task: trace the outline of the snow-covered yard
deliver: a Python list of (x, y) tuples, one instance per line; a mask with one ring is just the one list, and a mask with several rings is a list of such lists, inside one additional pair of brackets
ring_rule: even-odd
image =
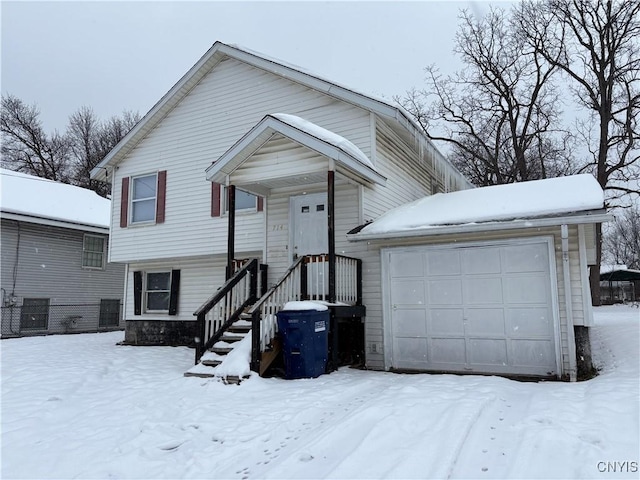
[(640, 310), (630, 307), (598, 307), (592, 338), (596, 363), (603, 370), (595, 380), (573, 384), (556, 382), (528, 383), (493, 377), (441, 375), (405, 375), (344, 369), (316, 379), (291, 381), (253, 377), (239, 386), (227, 386), (215, 381), (183, 377), (183, 372), (192, 365), (193, 352), (187, 348), (115, 346), (122, 337), (122, 332), (2, 340), (0, 344), (2, 364), (2, 478), (239, 478), (639, 478)]

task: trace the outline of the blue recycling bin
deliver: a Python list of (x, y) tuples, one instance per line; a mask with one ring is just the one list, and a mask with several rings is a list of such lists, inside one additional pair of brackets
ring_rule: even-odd
[(328, 339), (330, 314), (328, 310), (284, 310), (277, 313), (278, 326), (282, 341), (285, 370), (286, 379), (314, 378), (325, 373), (327, 364), (329, 343)]

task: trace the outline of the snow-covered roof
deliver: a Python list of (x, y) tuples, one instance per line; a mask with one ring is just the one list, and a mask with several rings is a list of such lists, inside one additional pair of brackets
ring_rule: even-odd
[(629, 268), (625, 265), (624, 265), (602, 264), (601, 263), (600, 270), (600, 274), (604, 274), (609, 273), (615, 271), (626, 270)]
[(374, 170), (375, 168), (368, 157), (355, 145), (350, 141), (343, 137), (335, 133), (317, 125), (300, 117), (288, 114), (280, 113), (270, 115), (293, 127), (301, 130), (325, 142), (333, 145), (359, 161), (366, 166)]
[(456, 178), (466, 186), (470, 186), (468, 180), (451, 164), (443, 157), (406, 110), (385, 100), (361, 93), (354, 89), (343, 86), (295, 66), (245, 48), (217, 41), (198, 61), (151, 109), (138, 123), (91, 172), (92, 178), (107, 181), (105, 167), (119, 163), (177, 104), (224, 58), (232, 58), (273, 73), (382, 116), (406, 131), (422, 145), (429, 145), (432, 150), (437, 153), (437, 162), (440, 168)]
[[(505, 223), (513, 223), (512, 228), (533, 226), (532, 220), (586, 212), (601, 211), (604, 207), (604, 192), (593, 176), (586, 174), (578, 175), (518, 183), (485, 187), (429, 196), (391, 210), (349, 237), (354, 240), (376, 237), (415, 235), (430, 235), (444, 233), (453, 233), (458, 230), (478, 230), (494, 224), (503, 229)], [(595, 221), (603, 221), (602, 217)]]
[(226, 175), (230, 174), (267, 142), (271, 139), (275, 132), (336, 161), (338, 171), (368, 182), (384, 185), (387, 180), (375, 168), (367, 156), (350, 141), (339, 135), (302, 118), (290, 114), (277, 113), (267, 115), (231, 147), (205, 171), (207, 180), (223, 183)]
[(5, 169), (0, 169), (0, 209), (3, 218), (14, 218), (29, 222), (63, 226), (69, 228), (94, 231), (108, 231), (110, 220), (110, 201), (90, 190), (41, 178), (26, 174)]

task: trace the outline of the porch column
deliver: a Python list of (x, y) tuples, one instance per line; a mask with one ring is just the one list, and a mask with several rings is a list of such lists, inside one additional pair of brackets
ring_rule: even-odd
[(327, 198), (328, 208), (327, 214), (328, 224), (328, 237), (329, 271), (329, 292), (328, 299), (330, 303), (335, 303), (336, 299), (336, 263), (335, 240), (335, 181), (334, 177), (335, 173), (333, 170), (328, 170)]
[(235, 230), (235, 192), (236, 188), (235, 185), (228, 185), (227, 188), (228, 223), (227, 257), (227, 264), (225, 277), (227, 281), (233, 275), (233, 267), (235, 252), (234, 253)]

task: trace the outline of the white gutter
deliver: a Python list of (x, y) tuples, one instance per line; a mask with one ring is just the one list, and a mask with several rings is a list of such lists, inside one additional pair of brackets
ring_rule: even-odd
[(606, 213), (595, 213), (561, 217), (547, 217), (532, 219), (523, 219), (508, 221), (502, 221), (436, 226), (406, 230), (367, 234), (363, 233), (347, 234), (347, 239), (352, 242), (380, 240), (394, 240), (406, 238), (427, 237), (442, 235), (523, 229), (548, 227), (552, 226), (582, 224), (587, 223), (603, 223), (613, 220), (613, 215)]
[(568, 224), (561, 224), (561, 236), (562, 254), (565, 308), (567, 327), (568, 358), (569, 364), (569, 380), (574, 383), (577, 379), (576, 351), (572, 304), (571, 283), (570, 272), (569, 249)]

